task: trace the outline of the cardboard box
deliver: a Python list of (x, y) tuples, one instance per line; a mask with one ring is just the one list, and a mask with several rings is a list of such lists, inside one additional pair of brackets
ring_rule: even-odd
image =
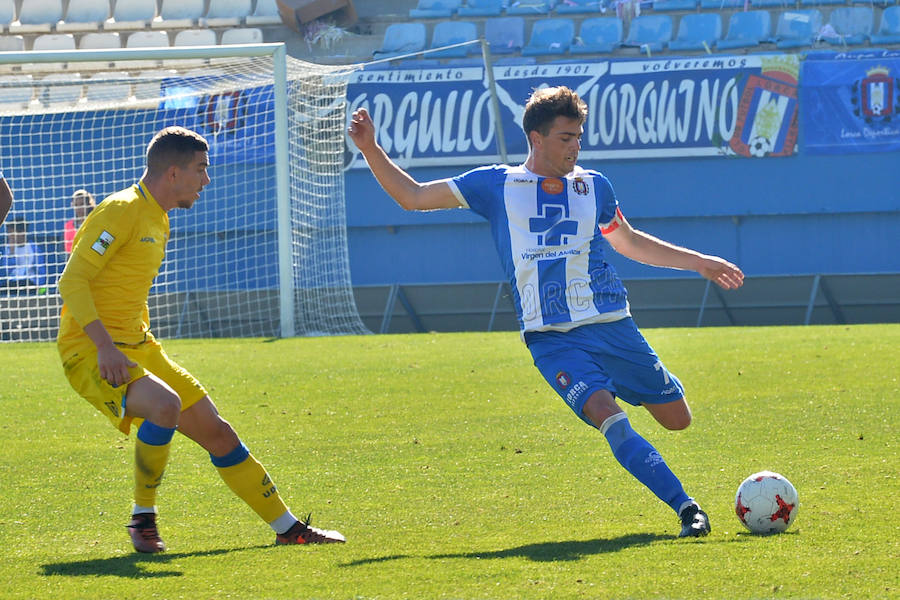
[(336, 24), (342, 27), (347, 27), (356, 23), (358, 17), (353, 4), (353, 0), (276, 0), (280, 15), (284, 23), (295, 30), (300, 31), (300, 24), (304, 24), (326, 15), (335, 18)]

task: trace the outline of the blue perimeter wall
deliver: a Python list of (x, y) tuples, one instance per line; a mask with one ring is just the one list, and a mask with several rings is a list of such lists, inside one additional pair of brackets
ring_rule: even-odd
[[(611, 179), (624, 215), (636, 227), (665, 240), (733, 260), (749, 275), (900, 273), (900, 152), (806, 156), (761, 159), (723, 158), (609, 160), (580, 161), (584, 167), (600, 170)], [(350, 262), (353, 285), (418, 284), (500, 281), (504, 279), (486, 221), (465, 209), (417, 213), (403, 211), (382, 190), (367, 169), (351, 169), (346, 174)], [(655, 268), (635, 263), (609, 250), (608, 259), (625, 279), (685, 276), (684, 272)], [(414, 168), (408, 172), (419, 181), (450, 177), (470, 167)]]

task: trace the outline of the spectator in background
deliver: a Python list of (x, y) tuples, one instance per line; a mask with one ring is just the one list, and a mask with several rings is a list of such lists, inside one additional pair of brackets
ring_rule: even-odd
[(3, 223), (11, 207), (13, 198), (12, 193), (5, 179), (2, 171), (0, 171), (0, 226)]
[(7, 222), (7, 239), (3, 255), (0, 259), (0, 273), (4, 274), (3, 280), (0, 284), (9, 295), (17, 295), (25, 293), (45, 293), (45, 268), (44, 261), (35, 244), (27, 240), (27, 224), (23, 217), (18, 217)]
[(64, 224), (64, 240), (66, 253), (71, 254), (74, 240), (76, 232), (85, 219), (95, 206), (95, 200), (92, 194), (84, 189), (78, 189), (72, 194), (71, 204), (75, 216)]

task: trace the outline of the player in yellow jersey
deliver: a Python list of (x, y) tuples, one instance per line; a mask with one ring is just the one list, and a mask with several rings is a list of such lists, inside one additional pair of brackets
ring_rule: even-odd
[(166, 549), (156, 526), (156, 494), (168, 460), (171, 441), (176, 430), (205, 448), (225, 483), (274, 529), (277, 544), (345, 542), (341, 533), (311, 527), (291, 514), (263, 466), (252, 456), (230, 424), (221, 417), (203, 386), (189, 373), (170, 359), (151, 333), (147, 301), (149, 290), (162, 262), (169, 233), (168, 211), (177, 208), (190, 209), (209, 180), (208, 144), (201, 135), (181, 127), (167, 127), (154, 136), (147, 149), (146, 169), (139, 183), (108, 197), (90, 213), (75, 237), (73, 251), (58, 284), (63, 303), (57, 344), (67, 377), (73, 388), (127, 435), (135, 425), (135, 487), (132, 517), (128, 527), (133, 545), (138, 552), (159, 552)]

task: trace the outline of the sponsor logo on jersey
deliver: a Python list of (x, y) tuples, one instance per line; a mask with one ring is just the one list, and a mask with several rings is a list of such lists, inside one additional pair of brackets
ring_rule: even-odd
[(151, 236), (145, 236), (140, 239), (140, 242), (151, 243), (156, 243), (156, 239)]
[(104, 255), (107, 250), (115, 239), (115, 237), (107, 231), (105, 229), (91, 246), (92, 249), (100, 255)]
[(564, 191), (565, 187), (563, 183), (560, 179), (556, 178), (546, 178), (541, 183), (541, 187), (544, 192), (548, 194), (554, 195), (558, 195)]

